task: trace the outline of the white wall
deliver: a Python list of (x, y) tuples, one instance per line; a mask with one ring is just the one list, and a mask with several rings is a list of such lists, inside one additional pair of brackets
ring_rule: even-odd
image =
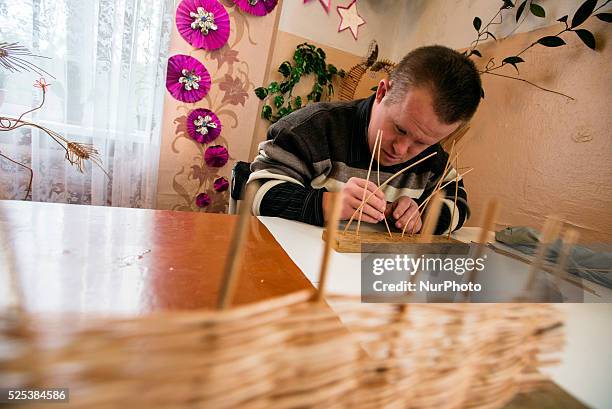
[[(489, 22), (502, 4), (501, 0), (400, 0), (395, 2), (401, 5), (401, 10), (397, 13), (402, 16), (398, 23), (396, 40), (394, 41), (392, 55), (394, 60), (399, 60), (405, 54), (414, 48), (425, 45), (438, 44), (457, 49), (467, 47), (476, 37), (476, 32), (472, 24), (474, 17), (480, 17), (484, 25)], [(536, 2), (546, 9), (546, 18), (540, 18), (530, 14), (514, 33), (531, 31), (557, 23), (562, 30), (563, 24), (556, 21), (559, 17), (568, 14), (571, 18), (576, 10), (584, 0), (543, 0)], [(503, 21), (501, 25), (495, 25), (492, 32), (497, 38), (501, 38), (511, 33), (517, 25), (515, 20), (516, 8), (503, 11)], [(523, 0), (512, 0), (520, 4)]]
[[(278, 29), (310, 40), (358, 55), (365, 55), (370, 41), (376, 39), (380, 47), (381, 57), (387, 57), (397, 61), (407, 52), (419, 46), (431, 44), (440, 44), (455, 48), (466, 48), (474, 38), (476, 33), (472, 25), (473, 18), (478, 15), (485, 24), (491, 19), (502, 4), (502, 0), (357, 0), (357, 7), (366, 24), (359, 27), (359, 40), (355, 41), (349, 30), (337, 33), (340, 18), (335, 7), (348, 5), (351, 0), (332, 0), (329, 15), (325, 12), (318, 0), (311, 0), (306, 4), (301, 0), (285, 0), (282, 5), (282, 12)], [(555, 20), (565, 14), (572, 16), (583, 0), (542, 0), (538, 1), (546, 10), (546, 19), (530, 15), (515, 32), (530, 31), (553, 24), (560, 24)], [(516, 10), (505, 11), (504, 24), (495, 26), (494, 35), (505, 36), (517, 26), (514, 17)], [(521, 0), (512, 0), (520, 4)]]
[(385, 44), (380, 50), (380, 56), (390, 58), (392, 53), (393, 45), (389, 39), (396, 38), (400, 15), (393, 12), (399, 2), (403, 4), (404, 0), (357, 0), (357, 7), (360, 15), (367, 23), (359, 27), (358, 34), (358, 40), (355, 40), (349, 29), (339, 32), (340, 17), (336, 9), (337, 6), (347, 6), (352, 0), (332, 0), (329, 15), (325, 11), (319, 0), (311, 0), (304, 5), (304, 0), (284, 0), (279, 25), (279, 30), (289, 33), (360, 56), (366, 55), (371, 40), (376, 39), (379, 45)]

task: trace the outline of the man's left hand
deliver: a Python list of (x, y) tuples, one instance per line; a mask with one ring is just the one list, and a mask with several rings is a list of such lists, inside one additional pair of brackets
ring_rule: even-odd
[(418, 211), (418, 204), (412, 199), (409, 197), (403, 196), (398, 199), (389, 207), (391, 210), (391, 214), (394, 220), (396, 220), (395, 227), (399, 229), (403, 229), (407, 222), (406, 232), (419, 232), (422, 226), (422, 221)]

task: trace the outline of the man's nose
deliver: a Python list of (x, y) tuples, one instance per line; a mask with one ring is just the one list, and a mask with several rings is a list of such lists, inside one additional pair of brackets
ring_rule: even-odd
[(405, 138), (396, 138), (392, 144), (393, 150), (394, 155), (403, 155), (407, 152), (410, 147), (411, 143), (410, 143), (409, 139), (404, 137)]

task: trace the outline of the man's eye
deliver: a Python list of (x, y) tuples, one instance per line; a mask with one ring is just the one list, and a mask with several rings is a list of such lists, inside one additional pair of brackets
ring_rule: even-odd
[(395, 127), (396, 132), (402, 135), (405, 135), (406, 133), (407, 132), (397, 126), (396, 124)]

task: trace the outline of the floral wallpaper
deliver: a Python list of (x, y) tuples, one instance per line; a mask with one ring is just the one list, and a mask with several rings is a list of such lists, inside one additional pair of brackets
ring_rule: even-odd
[[(229, 197), (228, 187), (232, 168), (236, 160), (249, 161), (249, 152), (259, 110), (259, 101), (254, 97), (253, 89), (264, 81), (266, 61), (271, 50), (271, 42), (280, 6), (264, 17), (253, 16), (237, 8), (233, 1), (224, 0), (220, 3), (226, 8), (230, 19), (230, 35), (226, 45), (213, 51), (193, 48), (180, 36), (175, 25), (172, 35), (169, 55), (185, 54), (195, 58), (204, 64), (211, 78), (210, 90), (204, 98), (195, 103), (180, 102), (167, 93), (165, 97), (157, 197), (157, 208), (188, 211), (227, 212)], [(208, 109), (218, 116), (222, 129), (218, 137), (208, 143), (200, 143), (189, 135), (187, 118), (194, 109)]]

